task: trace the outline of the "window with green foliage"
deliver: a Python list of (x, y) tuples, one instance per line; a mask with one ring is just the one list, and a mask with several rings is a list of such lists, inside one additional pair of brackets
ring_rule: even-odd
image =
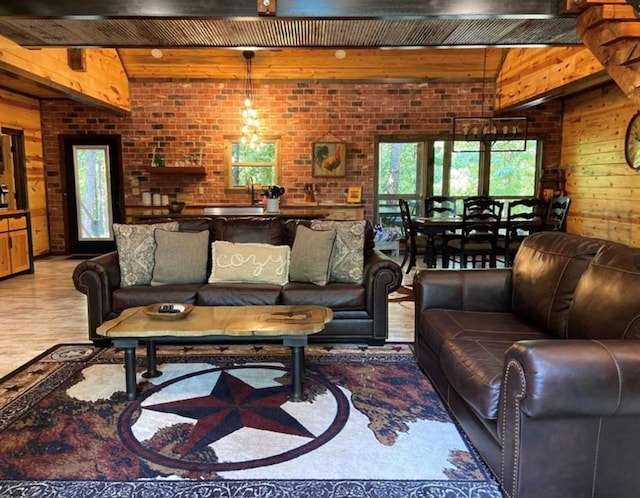
[(538, 173), (541, 168), (540, 141), (535, 139), (528, 140), (525, 152), (515, 152), (507, 150), (512, 146), (508, 141), (498, 141), (489, 148), (477, 140), (456, 142), (454, 152), (453, 142), (421, 136), (389, 136), (376, 138), (376, 186), (375, 221), (382, 224), (397, 223), (398, 199), (403, 198), (408, 201), (415, 215), (422, 215), (422, 203), (425, 197), (439, 195), (457, 197), (461, 205), (463, 197), (478, 195), (488, 195), (503, 199), (535, 196)]
[(516, 152), (500, 151), (509, 147), (509, 142), (499, 141), (492, 146), (490, 156), (489, 195), (497, 197), (530, 197), (536, 195), (537, 151), (537, 140), (528, 140), (526, 150)]
[(256, 150), (240, 143), (240, 137), (225, 138), (225, 168), (227, 173), (226, 184), (227, 189), (236, 190), (244, 189), (249, 185), (275, 185), (279, 183), (279, 138), (263, 137), (262, 145)]

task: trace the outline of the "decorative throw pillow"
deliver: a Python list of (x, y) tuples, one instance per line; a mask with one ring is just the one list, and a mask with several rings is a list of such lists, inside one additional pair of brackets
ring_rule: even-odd
[(336, 231), (336, 237), (330, 276), (330, 281), (335, 282), (362, 284), (363, 278), (364, 254), (363, 255), (366, 220), (352, 221), (336, 221), (314, 220), (311, 223), (311, 229), (316, 230), (330, 230), (332, 229)]
[(302, 282), (306, 282), (321, 286), (325, 285), (329, 281), (331, 266), (332, 255), (336, 234), (336, 230), (312, 230), (303, 225), (298, 225), (293, 245), (291, 251), (289, 277), (291, 281)]
[(218, 282), (252, 283), (257, 282), (283, 285), (288, 282), (290, 254), (290, 247), (286, 245), (277, 245), (257, 243), (234, 243), (223, 241), (212, 242), (212, 270), (208, 281), (211, 283)]
[(118, 253), (121, 278), (120, 287), (125, 287), (137, 285), (149, 285), (152, 279), (154, 263), (154, 254), (156, 247), (154, 232), (157, 228), (170, 231), (178, 231), (179, 227), (178, 221), (154, 224), (114, 224), (113, 226)]
[(153, 277), (151, 281), (151, 285), (203, 283), (207, 280), (207, 268), (209, 235), (209, 231), (193, 232), (175, 232), (157, 229), (154, 233), (157, 247), (155, 251), (155, 264), (153, 270)]

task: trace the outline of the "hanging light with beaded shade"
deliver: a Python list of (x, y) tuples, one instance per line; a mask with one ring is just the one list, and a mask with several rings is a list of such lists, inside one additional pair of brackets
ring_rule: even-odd
[(244, 98), (243, 107), (241, 112), (242, 120), (242, 128), (241, 143), (253, 149), (258, 149), (261, 145), (258, 133), (259, 124), (258, 113), (254, 106), (253, 84), (252, 77), (252, 60), (255, 55), (253, 51), (243, 51), (243, 56), (246, 61), (246, 71), (244, 87)]

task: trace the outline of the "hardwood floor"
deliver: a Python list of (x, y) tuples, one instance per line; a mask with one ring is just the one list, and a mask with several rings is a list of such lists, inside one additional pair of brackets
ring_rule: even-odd
[[(63, 343), (89, 343), (87, 332), (87, 317), (85, 296), (76, 290), (73, 285), (71, 276), (79, 261), (62, 256), (53, 256), (35, 260), (35, 274), (19, 276), (0, 281), (0, 378), (12, 371), (52, 346)], [(389, 303), (389, 342), (402, 342), (413, 341), (414, 330), (413, 303), (408, 301)], [(411, 275), (405, 275), (405, 283), (411, 283)]]
[(72, 271), (79, 262), (61, 257), (49, 257), (35, 261), (35, 273), (31, 275), (23, 275), (0, 281), (0, 296), (2, 296), (0, 308), (0, 378), (52, 346), (61, 343), (88, 343), (85, 296), (76, 291), (71, 280)]

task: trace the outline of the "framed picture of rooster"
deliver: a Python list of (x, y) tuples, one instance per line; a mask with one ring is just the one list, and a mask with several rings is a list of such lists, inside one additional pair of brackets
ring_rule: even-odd
[(312, 177), (344, 177), (346, 174), (346, 144), (343, 142), (315, 142), (312, 147)]

